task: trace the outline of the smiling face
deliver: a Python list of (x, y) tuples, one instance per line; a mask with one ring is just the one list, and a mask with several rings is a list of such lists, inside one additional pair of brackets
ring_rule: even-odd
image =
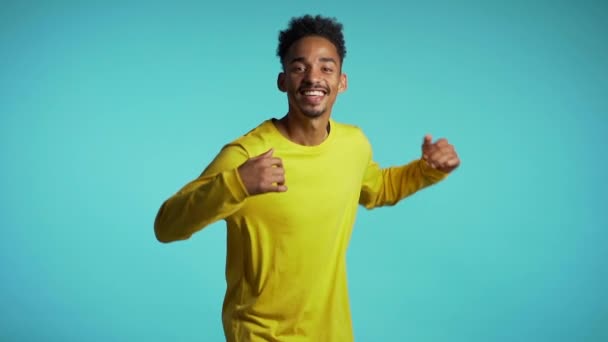
[(309, 118), (316, 118), (324, 115), (329, 116), (338, 93), (347, 89), (346, 75), (341, 72), (341, 62), (336, 47), (327, 39), (316, 36), (308, 36), (298, 40), (290, 47), (283, 61), (283, 72), (278, 75), (278, 86), (280, 90), (287, 93), (289, 104), (289, 113), (296, 115), (303, 115)]

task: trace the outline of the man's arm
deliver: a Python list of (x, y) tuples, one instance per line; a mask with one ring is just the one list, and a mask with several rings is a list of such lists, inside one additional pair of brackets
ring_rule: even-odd
[(157, 214), (154, 225), (155, 235), (160, 242), (169, 242), (188, 239), (191, 235), (212, 223), (230, 216), (240, 208), (248, 197), (269, 192), (282, 192), (288, 190), (285, 185), (284, 172), (281, 159), (272, 156), (272, 149), (261, 155), (250, 158), (244, 148), (239, 145), (227, 145), (205, 170), (199, 178), (187, 184), (178, 192), (163, 203)]
[(441, 139), (435, 143), (432, 143), (432, 137), (428, 134), (424, 139), (421, 158), (403, 166), (381, 169), (379, 165), (370, 158), (369, 165), (364, 176), (362, 186), (359, 203), (369, 209), (386, 205), (393, 205), (402, 199), (426, 187), (441, 181), (452, 171), (459, 166), (460, 161), (453, 147), (445, 139)]
[(368, 209), (388, 205), (393, 205), (402, 199), (428, 186), (436, 183), (445, 178), (447, 174), (431, 168), (424, 160), (420, 159), (403, 166), (387, 168), (381, 169), (376, 162), (371, 160), (365, 175), (359, 202)]
[(188, 239), (194, 233), (212, 223), (227, 217), (238, 210), (248, 195), (238, 172), (238, 166), (248, 159), (246, 151), (239, 146), (229, 145), (222, 150), (198, 178), (188, 183), (163, 203), (158, 212), (154, 224), (154, 230), (157, 239), (162, 242), (169, 242)]

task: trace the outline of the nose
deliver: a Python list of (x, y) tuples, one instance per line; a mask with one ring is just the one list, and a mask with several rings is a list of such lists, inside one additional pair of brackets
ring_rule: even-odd
[(304, 78), (304, 81), (308, 83), (314, 84), (319, 82), (321, 78), (320, 75), (321, 73), (319, 68), (315, 67), (310, 67), (307, 71)]

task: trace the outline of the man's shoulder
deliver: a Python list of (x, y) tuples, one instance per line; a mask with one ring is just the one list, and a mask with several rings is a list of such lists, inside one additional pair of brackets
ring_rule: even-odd
[(236, 140), (259, 139), (271, 132), (271, 126), (273, 125), (272, 120), (274, 119), (266, 119), (253, 128), (252, 128), (248, 131), (237, 138), (234, 140)]
[(237, 146), (245, 150), (250, 157), (253, 157), (266, 151), (266, 146), (270, 146), (272, 137), (274, 133), (272, 119), (267, 119), (248, 131), (227, 144), (227, 146)]
[(332, 125), (335, 126), (336, 130), (340, 136), (348, 139), (355, 140), (368, 144), (369, 143), (368, 139), (363, 130), (360, 126), (353, 124), (349, 123), (345, 123), (332, 120)]

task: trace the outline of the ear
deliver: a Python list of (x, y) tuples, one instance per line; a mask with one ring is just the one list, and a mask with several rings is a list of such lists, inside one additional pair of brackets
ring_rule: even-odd
[(340, 93), (346, 91), (348, 86), (347, 77), (348, 76), (344, 73), (343, 72), (340, 76), (340, 82), (339, 80), (338, 90)]
[(284, 72), (280, 72), (278, 75), (277, 80), (277, 85), (278, 89), (282, 92), (286, 92), (285, 79), (285, 74)]

